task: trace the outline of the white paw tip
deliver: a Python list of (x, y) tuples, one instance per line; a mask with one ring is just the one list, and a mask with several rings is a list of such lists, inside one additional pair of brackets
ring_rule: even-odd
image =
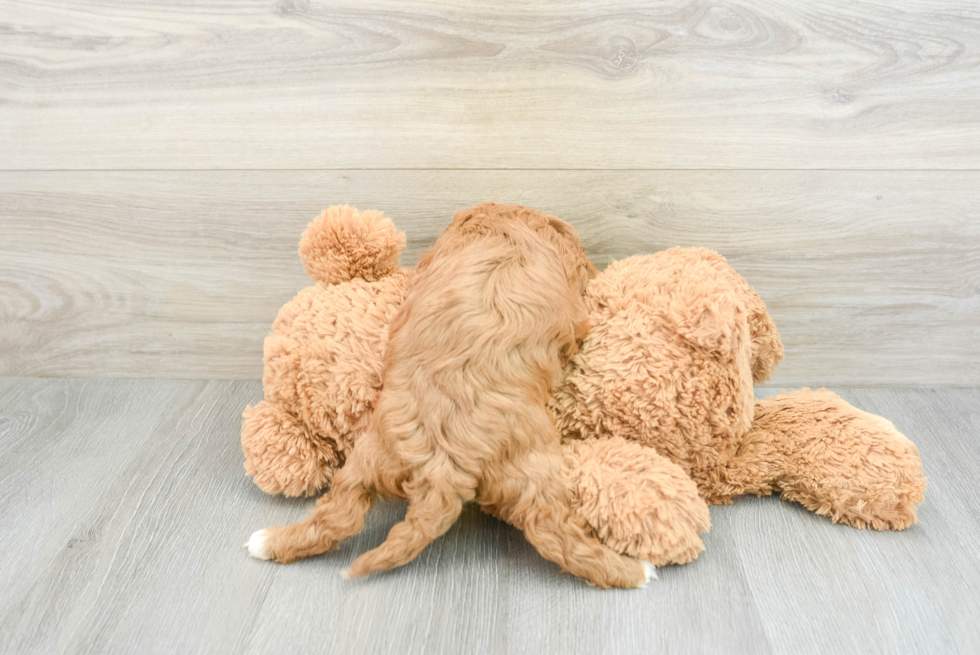
[(645, 561), (640, 561), (644, 568), (645, 578), (643, 582), (637, 586), (642, 589), (651, 580), (657, 580), (658, 578), (656, 568), (653, 564)]
[(252, 534), (245, 545), (248, 549), (249, 555), (254, 558), (264, 560), (272, 559), (266, 548), (266, 541), (268, 536), (265, 530), (259, 530)]
[(340, 571), (340, 577), (346, 580), (351, 578), (350, 577), (350, 570), (349, 568), (345, 568)]

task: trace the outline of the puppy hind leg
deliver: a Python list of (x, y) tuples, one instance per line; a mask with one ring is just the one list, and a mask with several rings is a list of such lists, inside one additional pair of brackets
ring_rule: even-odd
[(569, 510), (549, 507), (535, 510), (526, 515), (524, 532), (530, 543), (546, 558), (559, 564), (566, 570), (600, 588), (642, 588), (651, 577), (656, 577), (654, 566), (617, 553), (588, 534), (585, 528)]
[(385, 542), (378, 547), (361, 555), (344, 573), (345, 577), (359, 577), (378, 570), (386, 570), (401, 566), (411, 561), (429, 544), (448, 530), (460, 515), (463, 504), (463, 498), (458, 490), (448, 485), (439, 486), (427, 481), (415, 489), (405, 489), (409, 496), (409, 505), (405, 518), (391, 529)]
[(281, 563), (287, 563), (335, 549), (338, 543), (360, 532), (364, 525), (364, 516), (373, 503), (376, 494), (366, 486), (355, 461), (349, 461), (347, 466), (336, 473), (331, 490), (319, 499), (306, 520), (290, 525), (266, 528), (253, 534), (246, 545), (251, 556), (260, 559), (273, 559)]
[(505, 509), (498, 504), (498, 516), (523, 530), (527, 539), (542, 556), (558, 564), (564, 569), (600, 588), (642, 588), (649, 579), (656, 577), (654, 566), (620, 554), (600, 542), (589, 533), (584, 520), (572, 510), (570, 494), (557, 475), (541, 477), (527, 476), (523, 479), (513, 478), (508, 482), (508, 489), (521, 489), (519, 495), (504, 503)]

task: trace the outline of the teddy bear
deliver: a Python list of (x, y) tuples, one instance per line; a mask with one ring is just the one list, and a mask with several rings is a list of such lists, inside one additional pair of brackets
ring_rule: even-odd
[[(673, 248), (614, 262), (589, 282), (586, 299), (593, 327), (555, 385), (550, 407), (562, 437), (563, 475), (573, 494), (575, 509), (599, 539), (617, 551), (659, 565), (690, 563), (705, 548), (701, 536), (710, 526), (708, 504), (729, 504), (737, 495), (780, 495), (834, 521), (859, 528), (902, 530), (916, 522), (916, 505), (923, 503), (926, 484), (917, 448), (886, 419), (857, 409), (828, 390), (801, 389), (756, 401), (752, 387), (767, 380), (783, 357), (783, 344), (762, 300), (720, 254), (706, 249)], [(388, 325), (410, 287), (414, 270), (398, 266), (406, 238), (383, 213), (334, 205), (307, 226), (298, 251), (313, 284), (282, 307), (264, 344), (264, 400), (244, 410), (241, 437), (246, 471), (264, 492), (289, 496), (313, 495), (323, 490), (359, 440), (382, 384)], [(479, 214), (492, 205), (482, 205), (464, 211)]]

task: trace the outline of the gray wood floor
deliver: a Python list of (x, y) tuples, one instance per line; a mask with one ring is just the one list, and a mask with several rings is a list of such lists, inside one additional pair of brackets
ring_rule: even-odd
[(974, 653), (980, 651), (980, 502), (977, 433), (980, 428), (980, 390), (855, 389), (842, 394), (859, 407), (888, 416), (919, 445), (930, 484), (918, 525), (902, 533), (873, 533), (837, 526), (776, 498), (742, 499), (733, 506), (714, 508), (706, 552), (690, 566), (660, 569), (660, 580), (640, 592), (596, 592), (537, 556), (519, 532), (472, 510), (410, 566), (361, 581), (345, 582), (337, 574), (358, 553), (378, 542), (403, 510), (399, 503), (384, 504), (370, 515), (366, 530), (334, 553), (286, 567), (248, 559), (240, 546), (253, 529), (301, 517), (309, 501), (265, 497), (244, 475), (238, 441), (239, 415), (244, 405), (261, 397), (259, 382), (112, 380), (53, 380), (0, 378), (0, 651), (7, 653), (260, 653), (281, 652), (514, 653), (743, 652)]

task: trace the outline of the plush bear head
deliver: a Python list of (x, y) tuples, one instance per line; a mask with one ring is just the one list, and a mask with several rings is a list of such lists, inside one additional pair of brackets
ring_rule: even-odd
[(298, 249), (307, 272), (317, 283), (304, 289), (282, 307), (264, 344), (264, 401), (245, 409), (242, 437), (246, 469), (263, 491), (293, 496), (314, 494), (326, 486), (361, 431), (359, 422), (374, 401), (381, 384), (381, 366), (387, 342), (388, 324), (406, 293), (412, 270), (398, 268), (398, 258), (405, 245), (405, 236), (379, 211), (360, 212), (349, 206), (335, 206), (321, 213), (308, 227)]

